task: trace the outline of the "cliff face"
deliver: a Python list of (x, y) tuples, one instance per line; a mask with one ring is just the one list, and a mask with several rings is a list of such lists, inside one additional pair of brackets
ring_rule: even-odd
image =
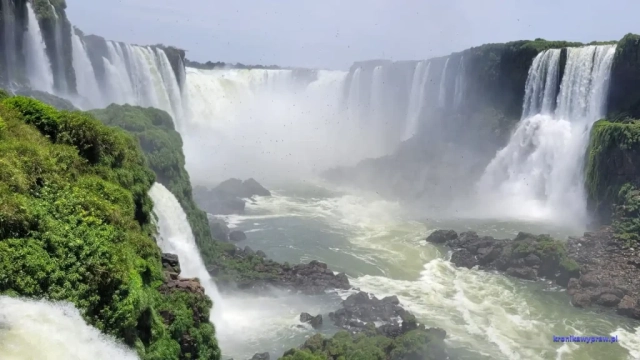
[[(78, 81), (74, 67), (73, 36), (77, 35), (86, 48), (98, 82), (103, 84), (105, 80), (104, 59), (109, 59), (109, 50), (107, 42), (103, 38), (91, 35), (85, 36), (79, 29), (74, 29), (66, 14), (66, 0), (33, 0), (29, 2), (36, 19), (36, 23), (30, 23), (28, 5), (27, 0), (2, 0), (0, 4), (0, 12), (4, 15), (0, 16), (0, 51), (3, 55), (0, 59), (0, 86), (7, 88), (27, 88), (31, 86), (27, 73), (27, 58), (30, 50), (28, 41), (44, 41), (46, 55), (53, 78), (53, 89), (55, 93), (64, 96), (73, 96), (78, 93)], [(173, 47), (157, 45), (167, 55), (179, 84), (184, 80), (184, 67), (185, 51)], [(26, 35), (29, 29), (38, 26), (43, 39), (29, 39)]]
[(627, 34), (618, 44), (611, 72), (611, 82), (609, 94), (609, 117), (614, 118), (625, 117), (640, 118), (640, 83), (640, 35), (631, 34)]
[(136, 140), (121, 130), (107, 127), (87, 113), (59, 111), (34, 99), (1, 95), (0, 112), (0, 265), (0, 294), (73, 302), (88, 323), (134, 347), (143, 359), (220, 359), (213, 326), (208, 320), (211, 302), (197, 282), (169, 276), (163, 272), (160, 252), (153, 237), (152, 204), (147, 194), (154, 181), (154, 174), (149, 168)]
[(623, 185), (636, 186), (640, 185), (640, 122), (633, 120), (629, 120), (622, 122), (613, 122), (606, 120), (600, 120), (594, 124), (591, 132), (586, 169), (586, 182), (589, 198), (589, 208), (600, 222), (609, 223), (614, 211), (614, 206), (625, 199), (619, 195)]
[[(411, 94), (407, 93), (406, 83), (416, 82), (416, 74), (421, 65), (424, 87), (418, 117), (419, 126), (414, 136), (400, 145), (397, 151), (388, 156), (364, 161), (352, 168), (334, 169), (326, 173), (328, 179), (375, 190), (385, 195), (409, 199), (424, 196), (446, 199), (472, 186), (496, 152), (506, 144), (513, 128), (521, 118), (525, 86), (529, 70), (535, 56), (543, 50), (583, 45), (579, 43), (548, 41), (537, 39), (533, 41), (519, 41), (501, 44), (486, 44), (444, 57), (427, 60), (418, 65), (414, 62), (392, 62), (380, 60), (356, 63), (348, 75), (344, 91), (346, 100), (352, 94), (356, 82), (370, 85), (376, 68), (394, 76), (385, 78), (385, 85), (394, 90), (388, 94), (389, 105), (381, 108), (392, 109), (388, 118), (406, 117)], [(565, 50), (561, 52), (560, 77), (563, 72), (567, 54)], [(370, 95), (363, 88), (358, 91), (366, 98)]]

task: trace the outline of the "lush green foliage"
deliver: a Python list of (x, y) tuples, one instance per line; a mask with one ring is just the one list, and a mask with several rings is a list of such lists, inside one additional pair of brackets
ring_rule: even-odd
[(579, 271), (579, 265), (572, 259), (568, 256), (566, 248), (563, 242), (554, 239), (547, 235), (540, 235), (536, 236), (524, 233), (520, 233), (513, 241), (512, 255), (517, 258), (523, 258), (529, 254), (534, 254), (546, 262), (558, 263), (559, 268), (569, 273), (573, 273)]
[(328, 339), (319, 334), (308, 339), (300, 349), (292, 349), (286, 352), (280, 360), (330, 360), (334, 359), (347, 360), (418, 360), (445, 359), (445, 345), (434, 331), (418, 329), (410, 331), (395, 339), (390, 338), (376, 333), (375, 329), (370, 329), (366, 332), (356, 335), (352, 335), (345, 331), (338, 332), (332, 338)]
[(617, 122), (601, 120), (594, 124), (591, 131), (586, 168), (586, 186), (589, 198), (589, 207), (605, 222), (609, 222), (612, 211), (612, 205), (618, 201), (618, 195), (623, 185), (627, 183), (637, 184), (637, 177), (640, 172), (637, 154), (640, 149), (640, 122), (620, 117)]
[[(0, 117), (3, 125), (0, 131), (0, 269), (0, 293), (21, 296), (70, 301), (80, 309), (89, 323), (135, 347), (145, 359), (218, 358), (219, 353), (211, 324), (187, 315), (195, 311), (207, 317), (211, 300), (199, 294), (171, 292), (163, 296), (157, 289), (163, 282), (159, 250), (152, 237), (151, 214), (152, 204), (147, 194), (154, 180), (136, 140), (121, 130), (105, 126), (88, 114), (80, 112), (61, 112), (34, 99), (22, 97), (4, 98), (0, 106)], [(183, 333), (199, 340), (193, 353), (186, 353), (180, 347)], [(162, 320), (158, 312), (165, 309), (174, 312), (175, 317), (181, 319), (180, 325)]]
[(179, 133), (175, 131), (172, 119), (169, 114), (161, 110), (153, 108), (145, 108), (127, 105), (117, 105), (113, 104), (105, 109), (91, 111), (95, 116), (107, 125), (119, 127), (136, 136), (139, 142), (152, 170), (156, 173), (157, 181), (167, 187), (176, 197), (184, 209), (205, 263), (210, 265), (220, 252), (212, 241), (206, 214), (197, 207), (192, 197), (192, 189), (188, 173), (185, 169), (185, 160), (182, 148), (183, 144)]
[(628, 245), (633, 246), (640, 240), (640, 191), (634, 185), (627, 183), (621, 187), (617, 200), (618, 205), (616, 207), (612, 224), (616, 238), (622, 241)]

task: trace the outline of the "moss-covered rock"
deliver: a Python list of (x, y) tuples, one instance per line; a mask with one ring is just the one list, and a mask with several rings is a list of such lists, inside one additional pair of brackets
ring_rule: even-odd
[(608, 117), (613, 118), (623, 116), (630, 116), (636, 118), (640, 118), (640, 88), (638, 85), (640, 82), (640, 35), (632, 34), (626, 34), (618, 43), (611, 70), (611, 78), (608, 101)]
[(588, 194), (589, 208), (594, 214), (599, 222), (610, 223), (614, 204), (618, 202), (618, 195), (623, 185), (628, 183), (634, 186), (638, 186), (640, 181), (640, 122), (633, 120), (623, 120), (619, 122), (614, 122), (606, 120), (600, 120), (593, 125), (590, 136), (586, 169), (586, 186)]
[(395, 338), (383, 335), (378, 329), (374, 329), (354, 335), (344, 331), (338, 332), (331, 338), (326, 338), (319, 334), (308, 339), (300, 349), (291, 349), (284, 354), (281, 360), (327, 360), (334, 359), (357, 360), (441, 360), (448, 359), (444, 342), (444, 332), (433, 329), (422, 328), (409, 331)]
[(221, 252), (212, 241), (211, 234), (206, 213), (200, 210), (193, 200), (192, 191), (189, 175), (185, 169), (185, 159), (182, 149), (183, 144), (180, 134), (175, 130), (171, 116), (164, 111), (153, 108), (145, 108), (127, 105), (117, 105), (113, 104), (105, 109), (91, 111), (91, 113), (107, 125), (119, 127), (134, 135), (138, 140), (151, 168), (156, 174), (158, 182), (162, 184), (176, 196), (186, 214), (205, 264), (212, 264)]
[[(152, 236), (155, 231), (151, 221), (152, 202), (147, 193), (155, 179), (135, 139), (121, 130), (107, 127), (87, 113), (59, 111), (34, 99), (23, 97), (9, 97), (0, 102), (0, 117), (5, 125), (0, 134), (0, 269), (0, 294), (70, 301), (79, 309), (88, 323), (136, 348), (143, 359), (218, 359), (219, 353), (212, 324), (206, 321), (211, 302), (204, 294), (165, 292), (158, 291), (165, 280), (161, 268), (160, 252)], [(169, 308), (174, 309), (175, 317), (182, 319), (179, 323), (161, 321), (160, 311)], [(181, 346), (186, 335), (192, 340), (188, 348)], [(197, 318), (190, 316), (194, 311), (204, 316)]]

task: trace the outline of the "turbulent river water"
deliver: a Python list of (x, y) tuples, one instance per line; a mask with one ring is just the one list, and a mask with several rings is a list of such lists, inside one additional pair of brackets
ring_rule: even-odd
[[(277, 261), (295, 263), (316, 260), (326, 262), (333, 270), (346, 272), (354, 286), (378, 296), (397, 295), (403, 305), (429, 326), (437, 326), (446, 330), (452, 353), (463, 359), (640, 359), (640, 327), (636, 323), (611, 313), (573, 308), (565, 291), (549, 283), (523, 281), (495, 273), (457, 268), (448, 262), (448, 250), (424, 242), (429, 231), (440, 228), (477, 231), (482, 234), (500, 237), (512, 237), (519, 231), (547, 233), (563, 238), (575, 231), (541, 224), (489, 221), (427, 219), (409, 216), (399, 204), (363, 195), (356, 196), (316, 186), (284, 186), (271, 197), (261, 197), (249, 204), (245, 216), (226, 216), (231, 226), (246, 232), (249, 238), (237, 245), (265, 251), (268, 256)], [(309, 329), (296, 329), (297, 317), (301, 311), (326, 314), (338, 307), (336, 296), (328, 295), (323, 304), (298, 302), (294, 306), (274, 300), (267, 306), (262, 299), (244, 298), (244, 304), (231, 307), (246, 310), (235, 314), (241, 322), (255, 321), (256, 329), (248, 332), (243, 346), (224, 347), (225, 341), (220, 341), (225, 353), (236, 358), (248, 357), (258, 351), (271, 351), (273, 356), (281, 356), (283, 350), (298, 345), (313, 332)], [(619, 344), (562, 344), (553, 342), (553, 335), (619, 336)], [(337, 294), (344, 298), (349, 293)], [(225, 299), (225, 307), (231, 302)]]

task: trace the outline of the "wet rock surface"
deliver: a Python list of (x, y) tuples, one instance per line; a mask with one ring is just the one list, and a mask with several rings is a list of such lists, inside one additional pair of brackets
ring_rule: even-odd
[(513, 240), (503, 240), (485, 236), (479, 236), (474, 232), (465, 232), (454, 238), (449, 231), (436, 232), (428, 237), (427, 241), (448, 246), (454, 250), (451, 260), (456, 266), (471, 268), (477, 266), (481, 269), (501, 271), (511, 276), (527, 280), (552, 279), (559, 285), (567, 288), (573, 306), (584, 308), (596, 305), (615, 309), (618, 314), (640, 320), (640, 249), (629, 247), (616, 240), (612, 228), (607, 226), (593, 232), (587, 232), (581, 237), (570, 237), (565, 244), (544, 235), (534, 235), (520, 232)]
[[(256, 252), (247, 246), (243, 249), (237, 247), (228, 249), (225, 253), (223, 259), (228, 262), (218, 265), (211, 265), (207, 269), (222, 287), (226, 285), (235, 286), (243, 290), (261, 291), (270, 287), (274, 287), (298, 292), (310, 295), (321, 294), (329, 290), (351, 288), (347, 276), (343, 273), (335, 274), (325, 263), (314, 261), (304, 264), (291, 265), (287, 263), (282, 264), (266, 258), (266, 254), (260, 250)], [(230, 272), (228, 263), (233, 263), (234, 272)]]
[(270, 354), (267, 352), (263, 352), (265, 353), (257, 353), (252, 356), (249, 360), (270, 360)]
[(193, 191), (193, 197), (198, 206), (209, 213), (215, 215), (244, 214), (246, 203), (244, 199), (250, 199), (256, 196), (271, 196), (270, 191), (265, 188), (255, 180), (251, 178), (244, 181), (232, 178), (221, 183), (213, 189), (208, 189), (201, 186), (195, 187)]
[(566, 286), (570, 278), (579, 276), (579, 268), (576, 262), (569, 258), (562, 243), (551, 238), (547, 235), (537, 235), (521, 232), (513, 240), (505, 239), (498, 239), (488, 236), (480, 236), (474, 232), (464, 232), (457, 236), (451, 229), (445, 232), (436, 232), (428, 237), (427, 241), (446, 245), (454, 250), (451, 260), (456, 266), (470, 268), (477, 266), (482, 269), (502, 271), (511, 276), (527, 280), (536, 280), (542, 278), (550, 279), (562, 286)]
[(569, 256), (579, 262), (581, 275), (570, 280), (567, 287), (573, 305), (579, 307), (588, 307), (594, 305), (598, 305), (615, 309), (618, 314), (640, 320), (640, 249), (624, 246), (620, 242), (615, 240), (613, 230), (609, 227), (604, 227), (595, 232), (587, 232), (581, 237), (575, 237), (569, 238), (567, 245)]
[[(405, 316), (412, 317), (405, 309), (401, 307), (397, 296), (391, 296), (381, 299), (362, 291), (351, 295), (342, 302), (342, 308), (334, 312), (329, 313), (329, 317), (336, 326), (352, 331), (357, 332), (366, 329), (368, 324), (372, 324), (384, 322), (393, 327), (400, 328), (400, 324)], [(415, 323), (415, 316), (413, 320)]]
[(300, 314), (300, 322), (310, 324), (314, 329), (318, 329), (322, 326), (323, 322), (323, 320), (322, 315), (313, 316), (308, 313), (304, 312)]

